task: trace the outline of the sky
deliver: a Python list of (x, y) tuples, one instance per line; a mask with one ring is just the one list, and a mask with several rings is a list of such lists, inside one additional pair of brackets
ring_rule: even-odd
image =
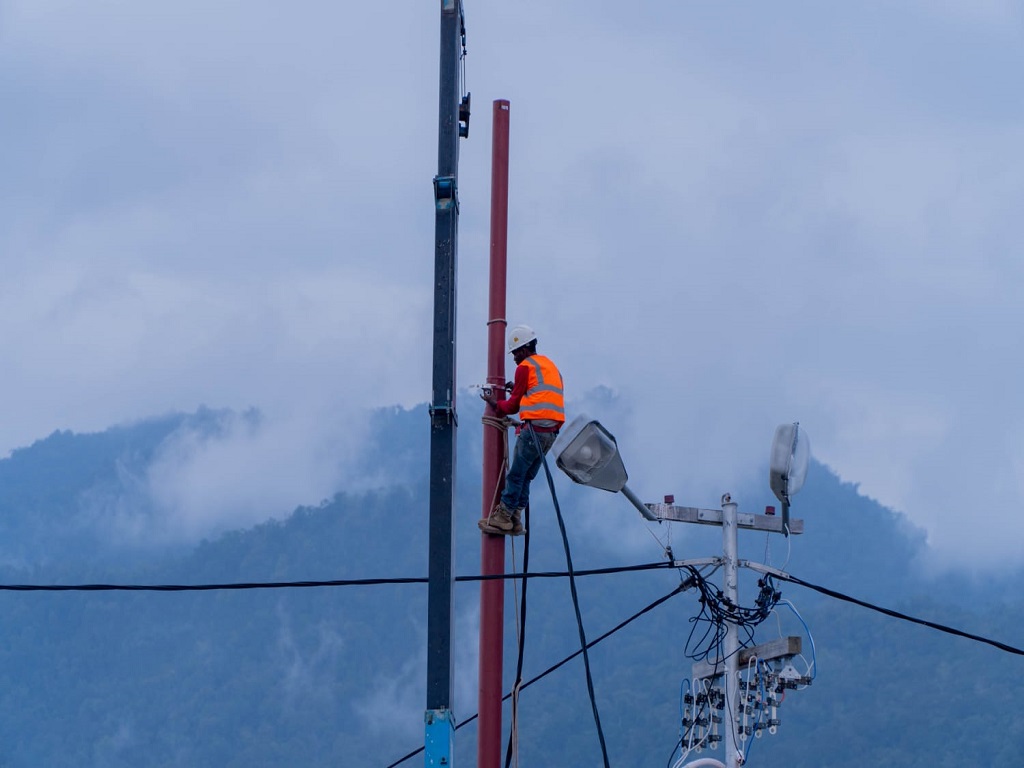
[[(459, 179), (458, 386), (484, 381), (492, 101), (511, 101), (508, 320), (530, 324), (565, 376), (571, 406), (599, 385), (614, 391), (625, 408), (608, 427), (624, 447), (632, 490), (653, 500), (674, 492), (679, 503), (707, 507), (765, 462), (775, 425), (799, 420), (819, 461), (925, 530), (937, 562), (961, 568), (1024, 564), (1024, 406), (1024, 363), (1018, 351), (1024, 317), (1021, 212), (1024, 208), (1024, 8), (1009, 0), (881, 0), (841, 5), (809, 2), (466, 2), (466, 87), (474, 97), (469, 139), (461, 141)], [(315, 503), (335, 491), (364, 436), (368, 409), (430, 400), (434, 231), (432, 179), (437, 171), (439, 2), (175, 2), (0, 0), (0, 281), (1, 456), (59, 429), (87, 431), (202, 405), (263, 413), (259, 429), (242, 423), (231, 442), (184, 451), (179, 473), (162, 468), (166, 501), (203, 515), (227, 505)]]

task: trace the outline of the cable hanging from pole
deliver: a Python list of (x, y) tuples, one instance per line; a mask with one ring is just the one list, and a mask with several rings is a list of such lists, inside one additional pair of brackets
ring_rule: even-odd
[(557, 498), (552, 475), (545, 454), (533, 429), (528, 426), (535, 447), (542, 460), (550, 491), (564, 547), (570, 587), (580, 640), (588, 692), (602, 755), (604, 767), (610, 768), (606, 744), (595, 695), (585, 632), (581, 615), (575, 581), (568, 538), (564, 521)]
[(517, 656), (515, 680), (511, 693), (511, 709), (510, 730), (504, 764), (505, 768), (510, 768), (514, 755), (518, 766), (518, 717), (519, 695), (522, 688), (522, 679), (525, 643), (525, 633), (527, 609), (527, 579), (529, 559), (531, 522), (530, 517), (530, 506), (528, 502), (524, 511), (524, 523), (525, 527), (524, 540), (523, 569), (522, 590), (520, 600), (520, 609), (517, 621)]
[[(601, 635), (587, 643), (586, 649), (592, 648), (623, 629), (637, 619), (665, 603), (673, 597), (687, 590), (693, 585), (688, 580), (681, 583), (668, 593), (646, 606)], [(524, 690), (545, 678), (585, 652), (582, 648), (570, 654), (519, 686), (520, 691)], [(386, 766), (386, 768), (395, 768), (402, 763), (424, 752), (424, 747), (419, 747)], [(474, 714), (456, 724), (456, 731), (478, 719), (479, 714)], [(507, 701), (514, 695), (510, 692), (503, 695), (502, 702)]]

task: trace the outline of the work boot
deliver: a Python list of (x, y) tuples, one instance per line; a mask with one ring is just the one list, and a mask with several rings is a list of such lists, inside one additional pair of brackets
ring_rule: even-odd
[(487, 519), (478, 519), (478, 526), (482, 532), (494, 535), (503, 536), (510, 535), (511, 531), (504, 530), (494, 527), (489, 524), (489, 518)]
[(525, 534), (526, 530), (522, 522), (522, 518), (523, 508), (512, 510), (511, 515), (512, 527), (508, 534), (514, 536), (520, 536)]
[(509, 534), (513, 528), (512, 512), (499, 501), (494, 507), (486, 521), (480, 520), (479, 527), (483, 530), (490, 533)]

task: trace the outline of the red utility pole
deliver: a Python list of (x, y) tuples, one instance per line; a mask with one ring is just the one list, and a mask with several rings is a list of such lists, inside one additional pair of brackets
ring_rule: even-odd
[[(508, 197), (509, 104), (506, 99), (493, 102), (492, 127), (492, 162), (489, 303), (487, 367), (487, 385), (500, 391), (505, 381), (505, 334)], [(504, 579), (481, 581), (480, 643), (479, 650), (479, 715), (477, 768), (500, 768), (502, 725), (502, 689), (504, 610)], [(484, 424), (483, 445), (483, 483), (482, 516), (487, 519), (504, 483), (503, 466), (507, 441), (506, 432)], [(505, 536), (482, 533), (482, 575), (505, 575)], [(492, 406), (485, 406), (489, 415), (495, 416)]]

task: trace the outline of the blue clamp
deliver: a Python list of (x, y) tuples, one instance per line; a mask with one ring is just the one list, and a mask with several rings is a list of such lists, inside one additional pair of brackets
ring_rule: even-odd
[(433, 179), (435, 202), (436, 210), (447, 210), (453, 207), (458, 209), (457, 186), (455, 176), (438, 176)]

